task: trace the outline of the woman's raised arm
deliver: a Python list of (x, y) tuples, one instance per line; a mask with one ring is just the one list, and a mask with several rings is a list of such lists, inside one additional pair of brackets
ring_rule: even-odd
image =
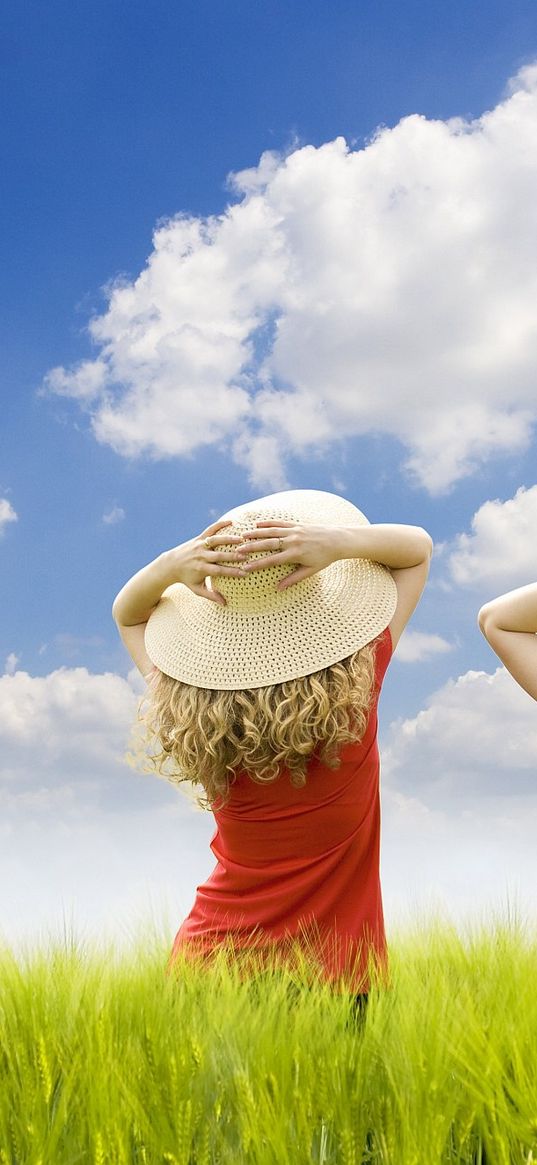
[(357, 527), (322, 527), (272, 520), (257, 523), (257, 529), (244, 534), (244, 545), (238, 548), (238, 557), (245, 557), (253, 549), (267, 552), (267, 557), (244, 564), (246, 572), (282, 562), (293, 562), (297, 568), (279, 583), (279, 589), (285, 589), (339, 559), (361, 557), (377, 561), (390, 569), (396, 583), (398, 595), (397, 608), (389, 625), (394, 649), (405, 626), (418, 603), (427, 580), (433, 545), (431, 537), (422, 527), (400, 524), (369, 524)]
[(125, 583), (113, 602), (112, 613), (121, 639), (142, 675), (147, 679), (152, 667), (152, 662), (145, 648), (145, 626), (167, 586), (180, 581), (195, 593), (221, 605), (226, 605), (225, 597), (215, 589), (210, 591), (206, 585), (206, 576), (218, 574), (242, 575), (242, 568), (237, 566), (232, 552), (220, 550), (221, 545), (242, 541), (239, 537), (224, 536), (221, 532), (230, 522), (221, 520), (210, 526), (197, 537), (164, 552), (140, 570)]
[(478, 615), (479, 627), (490, 645), (513, 677), (533, 698), (537, 700), (537, 583), (533, 583), (504, 594), (482, 606)]

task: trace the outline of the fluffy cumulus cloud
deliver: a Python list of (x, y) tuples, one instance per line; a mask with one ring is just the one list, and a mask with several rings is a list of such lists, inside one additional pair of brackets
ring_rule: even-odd
[(382, 743), (383, 882), (388, 916), (401, 921), (432, 909), (458, 923), (463, 919), (490, 921), (491, 915), (505, 918), (513, 910), (536, 925), (537, 907), (534, 891), (537, 869), (534, 839), (537, 820), (537, 717), (535, 704), (501, 667), (493, 673), (470, 671), (438, 689), (414, 717), (392, 723)]
[(438, 634), (427, 633), (408, 629), (402, 635), (395, 652), (395, 658), (404, 663), (413, 663), (428, 660), (452, 650), (454, 646)]
[(533, 806), (533, 821), (537, 812), (537, 792), (535, 781), (537, 762), (537, 718), (535, 702), (519, 688), (503, 667), (492, 673), (470, 671), (447, 683), (430, 697), (425, 708), (412, 718), (396, 721), (391, 727), (383, 752), (383, 772), (391, 787), (405, 794), (416, 795), (429, 807), (451, 812), (478, 807), (481, 812), (487, 812), (487, 803), (509, 805), (529, 799)]
[(235, 199), (221, 215), (203, 219), (180, 214), (159, 226), (146, 267), (136, 279), (111, 285), (107, 309), (90, 324), (98, 355), (71, 369), (53, 368), (42, 391), (71, 396), (90, 412), (94, 436), (127, 457), (171, 458), (213, 443), (247, 466), (256, 485), (278, 487), (285, 483), (285, 455), (312, 455), (344, 436), (385, 433), (401, 442), (405, 470), (432, 492), (442, 491), (490, 456), (525, 448), (537, 413), (535, 386), (537, 275), (537, 156), (533, 145), (537, 128), (537, 65), (523, 68), (501, 103), (478, 119), (429, 120), (422, 115), (410, 115), (392, 128), (381, 128), (362, 149), (350, 149), (342, 137), (318, 147), (304, 146), (286, 155), (265, 153), (256, 167), (230, 176)]
[(116, 943), (130, 938), (138, 921), (151, 915), (160, 927), (167, 911), (172, 931), (190, 907), (195, 885), (208, 874), (214, 863), (207, 844), (213, 831), (212, 818), (198, 811), (167, 781), (134, 771), (124, 760), (138, 698), (145, 686), (135, 668), (126, 679), (113, 673), (93, 674), (83, 667), (62, 668), (40, 677), (21, 670), (0, 677), (0, 865), (1, 907), (0, 938), (14, 945), (62, 928), (64, 918), (72, 919), (78, 932), (89, 927), (97, 937), (108, 929)]
[(93, 675), (84, 667), (63, 667), (44, 676), (33, 676), (21, 669), (0, 677), (0, 744), (2, 760), (0, 795), (10, 803), (28, 794), (35, 795), (37, 781), (44, 798), (47, 790), (52, 799), (59, 788), (63, 796), (85, 788), (89, 795), (107, 786), (113, 796), (112, 774), (119, 770), (127, 744), (127, 729), (135, 714), (136, 695), (132, 686), (121, 677), (112, 673)]
[(492, 598), (494, 592), (535, 581), (537, 577), (537, 484), (530, 488), (520, 487), (514, 497), (503, 502), (497, 499), (485, 502), (473, 516), (470, 534), (462, 533), (456, 539), (451, 549), (449, 560), (450, 573), (455, 582), (463, 586), (489, 587)]
[(18, 520), (18, 516), (8, 499), (4, 498), (0, 498), (0, 535), (4, 532), (8, 524)]

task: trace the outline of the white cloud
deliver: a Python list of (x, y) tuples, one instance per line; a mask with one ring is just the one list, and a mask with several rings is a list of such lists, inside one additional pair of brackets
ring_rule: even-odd
[(112, 509), (104, 513), (102, 519), (105, 524), (116, 524), (125, 519), (125, 512), (123, 508), (116, 505), (112, 507)]
[(98, 399), (106, 383), (107, 377), (107, 367), (105, 361), (97, 360), (82, 360), (73, 371), (68, 373), (60, 367), (53, 369), (48, 376), (49, 385), (54, 393), (89, 402)]
[(407, 921), (414, 911), (436, 909), (456, 922), (503, 913), (515, 906), (536, 923), (537, 907), (534, 890), (537, 879), (537, 857), (534, 841), (537, 824), (537, 705), (514, 682), (505, 670), (499, 667), (493, 674), (470, 671), (435, 691), (415, 717), (393, 722), (381, 744), (382, 770), (382, 870), (385, 902), (388, 916)]
[(72, 911), (77, 928), (92, 929), (95, 940), (106, 934), (117, 944), (132, 933), (131, 921), (148, 915), (148, 905), (160, 921), (167, 906), (172, 935), (192, 903), (196, 886), (215, 865), (208, 844), (215, 827), (211, 815), (193, 811), (186, 798), (167, 781), (133, 771), (122, 759), (129, 740), (138, 695), (145, 686), (135, 668), (126, 679), (112, 673), (92, 674), (85, 668), (62, 668), (41, 677), (22, 671), (0, 677), (0, 878), (2, 893), (1, 939), (15, 944), (40, 937), (39, 931), (60, 930), (63, 913)]
[(448, 917), (460, 930), (463, 922), (490, 921), (492, 915), (507, 917), (507, 905), (537, 923), (537, 903), (534, 892), (537, 876), (537, 860), (534, 843), (537, 797), (505, 798), (503, 804), (484, 801), (472, 808), (459, 807), (449, 812), (440, 805), (431, 807), (415, 796), (403, 793), (384, 784), (382, 799), (382, 854), (381, 865), (384, 907), (389, 936), (395, 927), (405, 929), (419, 914), (427, 916), (432, 912)]
[(534, 782), (537, 765), (537, 708), (535, 702), (523, 692), (502, 667), (492, 673), (469, 671), (455, 680), (451, 680), (429, 698), (427, 705), (415, 717), (393, 722), (383, 750), (383, 774), (391, 786), (407, 794), (417, 795), (431, 807), (451, 810), (462, 807), (471, 808), (478, 804), (483, 808), (495, 799), (507, 807), (518, 799), (532, 798), (537, 813), (537, 790)]
[(13, 652), (10, 652), (6, 658), (5, 667), (4, 669), (6, 674), (12, 675), (16, 670), (17, 666), (20, 661), (20, 657)]
[(94, 676), (85, 667), (67, 668), (63, 667), (43, 676), (33, 676), (22, 670), (0, 677), (0, 747), (4, 767), (3, 772), (17, 770), (18, 776), (14, 787), (15, 795), (35, 786), (36, 781), (45, 782), (48, 787), (76, 784), (89, 780), (92, 788), (102, 785), (104, 776), (121, 763), (122, 743), (128, 725), (134, 716), (135, 694), (127, 682), (112, 672)]
[(203, 445), (218, 444), (248, 468), (257, 486), (283, 486), (286, 454), (315, 454), (340, 438), (375, 432), (395, 436), (406, 449), (406, 470), (433, 493), (444, 489), (492, 455), (521, 450), (528, 444), (537, 412), (535, 386), (537, 275), (537, 152), (537, 66), (525, 67), (511, 83), (507, 99), (477, 120), (432, 120), (412, 114), (393, 128), (381, 128), (364, 148), (351, 151), (341, 137), (318, 148), (304, 146), (285, 156), (265, 152), (257, 166), (229, 178), (237, 200), (221, 215), (204, 220), (180, 214), (158, 227), (146, 269), (133, 281), (111, 284), (107, 310), (89, 327), (100, 354), (70, 370), (52, 369), (44, 390), (74, 397), (91, 412), (95, 437), (128, 458), (145, 454), (158, 459), (189, 455)]
[(7, 524), (18, 520), (18, 516), (8, 499), (4, 498), (0, 498), (0, 535), (3, 533)]
[[(34, 943), (49, 931), (61, 932), (63, 918), (72, 914), (77, 933), (113, 939), (116, 946), (133, 935), (135, 923), (150, 914), (157, 922), (167, 914), (170, 939), (194, 901), (196, 886), (208, 876), (215, 864), (208, 845), (215, 831), (212, 815), (193, 811), (183, 795), (166, 781), (136, 773), (122, 762), (138, 695), (145, 687), (134, 666), (126, 679), (112, 673), (93, 674), (85, 668), (60, 669), (41, 677), (22, 672), (0, 678), (0, 884), (3, 888), (0, 940)], [(412, 907), (441, 903), (458, 918), (498, 899), (506, 885), (534, 885), (537, 872), (534, 841), (537, 800), (534, 778), (537, 749), (535, 704), (501, 670), (491, 676), (472, 672), (434, 695), (418, 717), (393, 726), (383, 749), (382, 804), (382, 879), (388, 929)]]
[(400, 639), (393, 657), (401, 662), (410, 663), (431, 659), (439, 654), (445, 654), (453, 649), (453, 645), (437, 634), (426, 633), (410, 629), (406, 629)]
[(491, 597), (501, 589), (508, 590), (537, 579), (537, 484), (529, 488), (520, 487), (514, 497), (502, 503), (499, 499), (486, 501), (472, 517), (471, 534), (461, 533), (454, 541), (449, 560), (449, 568), (454, 581), (460, 585), (487, 586), (491, 591)]

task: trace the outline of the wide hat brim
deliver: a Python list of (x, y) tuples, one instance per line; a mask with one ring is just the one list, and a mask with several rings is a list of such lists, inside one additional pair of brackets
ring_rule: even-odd
[[(225, 607), (197, 595), (180, 582), (167, 587), (146, 625), (145, 646), (150, 659), (164, 673), (192, 686), (216, 690), (233, 690), (262, 687), (307, 675), (329, 666), (350, 655), (377, 637), (389, 624), (396, 608), (397, 592), (393, 576), (385, 566), (364, 558), (339, 559), (314, 575), (279, 592), (276, 584), (295, 568), (289, 563), (250, 572), (244, 579), (218, 575), (211, 580), (228, 601)], [(263, 497), (232, 509), (222, 516), (234, 521), (229, 533), (242, 533), (254, 529), (258, 520), (278, 519), (312, 525), (361, 526), (370, 524), (364, 514), (345, 498), (318, 490), (291, 490)]]

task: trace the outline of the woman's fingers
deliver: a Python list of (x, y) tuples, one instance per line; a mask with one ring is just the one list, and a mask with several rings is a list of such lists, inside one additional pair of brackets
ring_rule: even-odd
[(233, 524), (231, 519), (220, 519), (215, 522), (202, 531), (201, 536), (203, 538), (212, 536), (225, 527)]
[(274, 554), (277, 553), (289, 553), (289, 546), (286, 546), (284, 539), (276, 538), (272, 538), (249, 543), (239, 546), (236, 553), (241, 558), (253, 553), (265, 552)]
[(300, 567), (295, 571), (288, 575), (278, 583), (277, 590), (284, 590), (302, 580), (316, 573), (315, 569), (310, 567)]
[(201, 539), (204, 546), (207, 541), (210, 541), (211, 545), (206, 549), (216, 549), (218, 546), (233, 545), (239, 544), (243, 542), (243, 537), (236, 535), (222, 534), (201, 536)]
[(201, 597), (206, 598), (222, 606), (227, 605), (226, 599), (221, 593), (214, 589), (210, 590), (205, 584), (196, 584), (189, 587), (193, 592)]
[[(221, 606), (226, 606), (227, 602), (224, 596), (215, 588), (209, 589), (205, 583), (192, 585), (190, 589), (195, 593), (200, 596), (216, 603)], [(315, 573), (313, 569), (309, 567), (301, 567), (293, 572), (278, 584), (278, 590), (283, 590), (301, 581)], [(244, 572), (236, 572), (224, 567), (221, 571), (216, 571), (213, 573), (240, 574)], [(271, 560), (266, 559), (267, 563)]]
[(244, 533), (243, 538), (244, 541), (256, 541), (267, 537), (276, 538), (280, 535), (284, 537), (289, 534), (289, 529), (295, 528), (290, 524), (286, 525), (280, 522), (268, 523), (257, 523), (258, 528)]
[[(220, 519), (202, 531), (200, 536), (203, 540), (208, 537), (213, 538), (227, 527), (234, 524), (231, 519)], [(255, 523), (257, 528), (280, 528), (283, 530), (287, 530), (296, 526), (295, 522), (285, 521), (281, 519), (274, 519)], [(257, 537), (257, 529), (247, 533), (244, 537)], [(241, 536), (231, 535), (230, 540), (236, 540), (241, 541)]]
[(205, 567), (206, 575), (211, 576), (220, 574), (235, 577), (245, 577), (246, 567), (237, 567), (227, 566), (223, 563), (214, 560)]
[[(227, 574), (236, 577), (243, 577), (252, 570), (257, 570), (270, 566), (297, 561), (297, 538), (289, 538), (289, 530), (297, 530), (297, 523), (275, 519), (257, 522), (256, 529), (245, 532), (242, 536), (227, 534), (224, 528), (232, 523), (228, 520), (216, 522), (200, 535), (203, 544), (210, 539), (210, 546), (203, 545), (203, 557), (208, 575)], [(289, 577), (290, 581), (289, 585), (315, 572), (314, 568), (302, 566)], [(249, 555), (262, 553), (263, 557), (249, 561)], [(231, 545), (237, 548), (224, 550), (218, 548)]]
[(239, 561), (238, 546), (236, 550), (221, 550), (217, 548), (208, 548), (202, 547), (203, 558), (208, 557), (210, 561), (235, 562)]
[(205, 529), (200, 536), (201, 540), (210, 539), (214, 545), (235, 544), (250, 540), (265, 539), (270, 528), (272, 538), (279, 533), (284, 534), (296, 527), (296, 523), (284, 521), (280, 519), (257, 522), (256, 529), (247, 532), (243, 535), (233, 535), (224, 533), (226, 528), (234, 523), (230, 520), (221, 519)]
[[(257, 527), (280, 527), (284, 529), (292, 528), (296, 526), (296, 522), (286, 521), (279, 519), (271, 519), (273, 520), (258, 521), (256, 524)], [(255, 531), (251, 532), (255, 534)]]
[(268, 566), (273, 566), (282, 563), (286, 563), (290, 561), (288, 554), (283, 553), (271, 553), (265, 557), (252, 561), (244, 563), (243, 572), (246, 573)]

